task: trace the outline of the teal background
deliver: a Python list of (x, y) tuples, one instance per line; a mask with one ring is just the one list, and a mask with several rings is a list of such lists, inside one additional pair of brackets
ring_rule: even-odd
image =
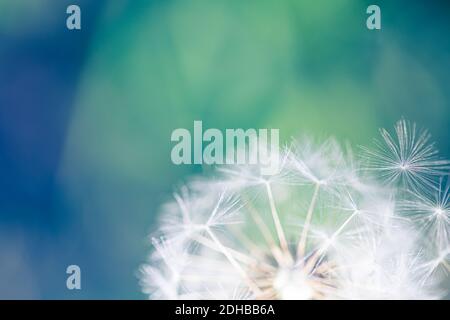
[[(180, 127), (192, 129), (194, 120), (202, 120), (204, 127), (224, 128), (280, 128), (281, 142), (288, 142), (291, 136), (303, 133), (324, 137), (332, 135), (356, 145), (370, 143), (380, 127), (390, 127), (402, 116), (430, 130), (443, 156), (450, 157), (449, 134), (450, 116), (450, 8), (446, 1), (362, 1), (358, 0), (300, 1), (198, 1), (166, 1), (118, 0), (102, 1), (0, 0), (0, 298), (39, 299), (142, 299), (136, 273), (150, 249), (147, 234), (156, 228), (157, 207), (170, 197), (173, 187), (203, 169), (197, 166), (175, 166), (170, 162), (171, 131)], [(65, 28), (66, 6), (77, 3), (82, 9), (82, 31), (70, 31)], [(82, 291), (66, 290), (66, 266), (78, 264), (82, 271)], [(366, 8), (370, 3), (381, 6), (382, 29), (371, 31), (366, 28)]]

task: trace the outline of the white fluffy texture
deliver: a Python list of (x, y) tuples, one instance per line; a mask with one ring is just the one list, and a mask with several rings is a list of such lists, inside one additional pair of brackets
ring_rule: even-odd
[(281, 170), (279, 174), (268, 177), (262, 176), (257, 166), (225, 166), (218, 168), (216, 176), (194, 179), (174, 195), (174, 201), (162, 206), (160, 230), (152, 236), (154, 248), (147, 263), (141, 267), (141, 284), (144, 292), (152, 299), (439, 299), (449, 294), (448, 275), (450, 260), (450, 220), (449, 189), (444, 183), (449, 180), (442, 175), (448, 168), (449, 161), (439, 159), (426, 131), (417, 132), (415, 125), (402, 120), (397, 123), (395, 136), (382, 129), (382, 140), (377, 140), (374, 150), (364, 147), (362, 157), (355, 158), (349, 148), (344, 149), (332, 138), (319, 145), (310, 140), (295, 141), (280, 154)]

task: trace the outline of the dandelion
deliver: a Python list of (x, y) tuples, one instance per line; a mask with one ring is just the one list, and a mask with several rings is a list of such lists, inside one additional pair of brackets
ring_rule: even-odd
[(439, 159), (433, 146), (428, 144), (428, 134), (423, 132), (417, 134), (414, 125), (402, 120), (396, 126), (398, 140), (382, 129), (383, 142), (379, 142), (375, 151), (365, 149), (362, 158), (355, 157), (349, 148), (343, 149), (335, 139), (329, 139), (319, 144), (306, 139), (295, 141), (280, 154), (281, 170), (273, 176), (262, 176), (256, 166), (222, 166), (213, 177), (196, 178), (176, 192), (173, 200), (162, 207), (158, 237), (153, 239), (154, 249), (147, 263), (141, 267), (141, 284), (144, 293), (153, 299), (435, 299), (444, 297), (449, 291), (441, 288), (447, 279), (450, 254), (448, 188), (444, 188), (440, 174), (448, 162)]
[(450, 200), (449, 186), (444, 187), (442, 178), (437, 189), (433, 189), (429, 192), (425, 193), (412, 193), (409, 198), (400, 203), (400, 211), (406, 216), (413, 220), (415, 220), (422, 230), (423, 234), (427, 236), (432, 244), (445, 248), (449, 245), (450, 233)]
[(363, 148), (368, 167), (367, 169), (375, 171), (379, 178), (390, 184), (399, 182), (408, 188), (413, 188), (415, 189), (435, 187), (436, 177), (446, 173), (444, 171), (449, 169), (450, 161), (440, 159), (434, 143), (430, 142), (431, 137), (427, 130), (417, 130), (415, 123), (411, 123), (403, 119), (395, 124), (395, 136), (391, 135), (386, 129), (380, 129), (382, 140), (375, 140), (375, 149)]

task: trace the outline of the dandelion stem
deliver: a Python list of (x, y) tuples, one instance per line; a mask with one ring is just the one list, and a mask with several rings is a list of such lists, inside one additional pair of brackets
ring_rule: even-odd
[(273, 256), (279, 265), (285, 265), (284, 258), (279, 248), (275, 242), (267, 226), (264, 222), (259, 213), (253, 205), (248, 201), (247, 206), (248, 210), (249, 208), (250, 215), (256, 224), (263, 237), (269, 246)]
[(447, 270), (448, 271), (450, 271), (450, 265), (444, 260), (442, 263), (443, 265)]
[(331, 239), (333, 239), (337, 237), (348, 224), (359, 212), (358, 210), (355, 210), (344, 222), (332, 236)]
[(263, 237), (269, 246), (276, 246), (276, 245), (268, 228), (262, 219), (260, 215), (256, 209), (252, 204), (250, 201), (246, 203), (246, 205), (249, 210), (250, 215), (256, 224)]
[(244, 280), (252, 291), (257, 295), (258, 295), (262, 292), (261, 291), (257, 285), (255, 283), (248, 275), (245, 271), (240, 265), (234, 258), (233, 256), (220, 241), (211, 230), (208, 226), (206, 230), (208, 234), (211, 238), (216, 244), (220, 250), (225, 256), (233, 267), (234, 267)]
[(284, 252), (288, 255), (290, 255), (287, 242), (284, 233), (275, 204), (273, 196), (271, 187), (269, 183), (266, 183), (266, 189), (270, 205), (272, 216), (275, 226), (278, 237), (280, 242), (280, 246), (283, 252)]
[[(274, 270), (274, 267), (266, 263), (260, 261), (254, 258), (243, 253), (230, 248), (224, 245), (222, 245), (234, 258), (235, 260), (247, 265), (258, 265), (258, 267), (270, 272)], [(224, 251), (217, 247), (217, 243), (213, 241), (200, 235), (193, 235), (192, 238), (193, 240), (206, 247), (221, 253)]]
[(308, 210), (306, 219), (305, 223), (297, 249), (297, 254), (300, 258), (300, 256), (304, 256), (306, 247), (306, 242), (309, 229), (312, 217), (313, 212), (315, 207), (318, 194), (320, 186), (320, 183), (316, 183), (310, 205)]
[(313, 266), (317, 264), (317, 261), (322, 260), (321, 256), (326, 252), (334, 240), (342, 231), (348, 224), (359, 212), (360, 211), (355, 210), (344, 222), (338, 229), (330, 238), (329, 241), (327, 241), (325, 245), (318, 249), (310, 259), (308, 259), (308, 263), (305, 268), (308, 270), (313, 269)]

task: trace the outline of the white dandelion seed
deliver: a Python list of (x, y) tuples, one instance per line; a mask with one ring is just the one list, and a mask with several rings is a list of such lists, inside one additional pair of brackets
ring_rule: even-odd
[(395, 124), (395, 136), (391, 135), (386, 129), (380, 129), (382, 140), (375, 140), (375, 149), (370, 149), (363, 146), (365, 153), (364, 157), (367, 163), (368, 170), (374, 170), (378, 178), (382, 179), (389, 184), (400, 182), (407, 187), (417, 189), (434, 187), (436, 182), (435, 178), (445, 173), (449, 168), (450, 161), (439, 159), (438, 152), (433, 143), (430, 142), (431, 135), (425, 130), (418, 130), (415, 123), (411, 123), (403, 119)]
[[(371, 165), (366, 170), (352, 155), (351, 150), (343, 151), (334, 138), (317, 145), (310, 140), (297, 141), (281, 153), (281, 170), (275, 176), (262, 176), (257, 166), (220, 166), (214, 176), (194, 180), (174, 195), (174, 200), (163, 206), (157, 240), (153, 240), (154, 250), (148, 261), (141, 269), (141, 283), (144, 293), (154, 299), (435, 299), (443, 297), (450, 292), (444, 285), (448, 279), (450, 253), (448, 189), (439, 184), (439, 174), (449, 162), (439, 159), (425, 132), (416, 133), (415, 127), (403, 120), (396, 125), (397, 139), (382, 130), (383, 142), (378, 142), (376, 151), (365, 150), (364, 160)], [(389, 182), (389, 187), (379, 183), (380, 179)]]
[(450, 197), (449, 186), (444, 187), (442, 178), (438, 185), (437, 189), (433, 189), (425, 193), (413, 193), (411, 197), (400, 203), (400, 212), (411, 219), (415, 221), (422, 230), (424, 234), (431, 238), (430, 244), (431, 243), (441, 248), (446, 248), (449, 246), (450, 232)]
[(145, 265), (141, 267), (141, 279), (140, 283), (144, 293), (151, 294), (154, 299), (179, 299), (182, 293), (180, 280), (184, 270), (188, 263), (188, 256), (186, 250), (178, 244), (170, 243), (162, 239), (153, 238), (152, 243), (155, 249), (151, 256), (152, 265)]

